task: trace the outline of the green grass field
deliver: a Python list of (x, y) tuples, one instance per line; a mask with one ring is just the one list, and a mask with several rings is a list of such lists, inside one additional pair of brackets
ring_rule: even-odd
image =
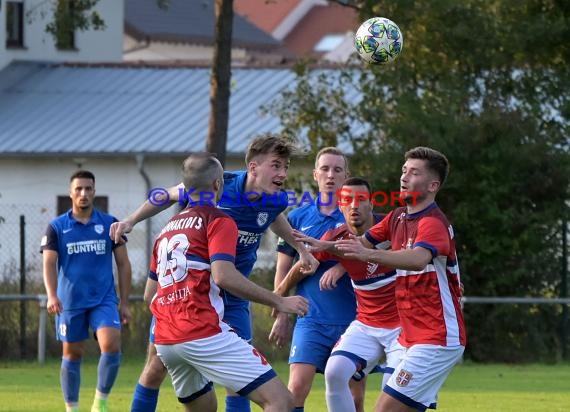
[[(498, 365), (476, 365), (467, 363), (456, 367), (441, 391), (438, 404), (438, 411), (449, 412), (490, 411), (522, 411), (529, 412), (538, 411), (561, 412), (570, 410), (570, 365), (530, 365), (520, 366)], [(50, 360), (43, 366), (30, 362), (0, 362), (0, 411), (20, 412), (29, 411), (55, 412), (64, 410), (59, 383), (59, 360)], [(125, 358), (109, 403), (113, 412), (129, 411), (132, 392), (143, 364), (143, 358)], [(87, 359), (82, 368), (82, 387), (80, 402), (83, 411), (89, 411), (94, 391), (96, 372), (96, 359)], [(319, 375), (313, 386), (311, 394), (304, 409), (309, 412), (326, 411), (323, 376)], [(162, 386), (158, 411), (169, 411), (182, 410), (175, 397), (169, 381)], [(366, 411), (372, 410), (375, 400), (378, 395), (379, 375), (371, 375), (367, 386)], [(274, 368), (286, 382), (288, 366), (284, 363), (276, 363)], [(218, 401), (218, 410), (223, 410), (223, 390), (217, 387)], [(255, 411), (261, 410), (254, 406)]]

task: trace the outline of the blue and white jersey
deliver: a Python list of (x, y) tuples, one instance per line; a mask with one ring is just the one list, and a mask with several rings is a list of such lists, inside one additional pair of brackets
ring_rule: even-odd
[(117, 246), (111, 239), (109, 235), (110, 225), (118, 220), (112, 216), (93, 209), (90, 221), (86, 224), (79, 222), (74, 218), (70, 209), (67, 213), (63, 214), (51, 221), (41, 242), (41, 250), (52, 250), (58, 252), (58, 277), (57, 296), (61, 301), (65, 310), (91, 308), (98, 305), (109, 297), (118, 303), (114, 282), (113, 269), (113, 248)]
[[(280, 192), (273, 195), (264, 196), (260, 199), (255, 201), (248, 201), (245, 190), (247, 171), (237, 171), (235, 172), (224, 172), (224, 191), (218, 203), (218, 208), (233, 218), (237, 225), (238, 231), (235, 266), (244, 276), (249, 277), (257, 258), (257, 251), (261, 242), (262, 235), (275, 220), (287, 207), (287, 196), (285, 192)], [(237, 297), (224, 290), (224, 305), (248, 305), (249, 301)]]
[[(297, 322), (311, 321), (331, 325), (347, 325), (355, 319), (356, 313), (356, 304), (354, 292), (349, 276), (345, 274), (337, 283), (337, 287), (331, 290), (321, 291), (318, 283), (324, 272), (338, 263), (333, 259), (325, 262), (321, 262), (314, 275), (308, 276), (298, 283), (296, 293), (309, 299), (309, 311), (306, 316), (299, 318)], [(321, 214), (316, 202), (292, 210), (288, 215), (288, 219), (292, 227), (319, 240), (325, 232), (338, 227), (345, 223), (344, 216), (338, 208), (330, 215)], [(295, 258), (298, 254), (291, 246), (280, 239), (277, 250)]]

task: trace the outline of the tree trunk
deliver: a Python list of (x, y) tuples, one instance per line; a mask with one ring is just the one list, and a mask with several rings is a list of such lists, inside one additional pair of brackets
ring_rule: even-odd
[(229, 117), (230, 84), (231, 80), (231, 57), (232, 41), (233, 19), (233, 0), (215, 0), (215, 7), (216, 22), (215, 35), (215, 40), (211, 80), (210, 101), (210, 112), (208, 136), (206, 150), (216, 154), (220, 162), (225, 166), (226, 147)]

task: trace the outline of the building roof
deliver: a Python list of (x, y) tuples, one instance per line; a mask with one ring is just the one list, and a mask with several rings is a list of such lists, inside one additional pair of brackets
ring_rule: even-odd
[[(147, 39), (151, 41), (170, 42), (179, 42), (206, 45), (213, 45), (214, 41), (215, 23), (214, 0), (168, 0), (168, 8), (160, 8), (156, 0), (125, 0), (125, 32), (138, 39)], [(281, 43), (238, 14), (234, 12), (233, 29), (233, 46), (237, 47), (268, 50), (280, 47)]]
[(293, 10), (297, 7), (301, 0), (281, 0), (277, 1), (257, 0), (235, 0), (234, 5), (235, 11), (260, 28), (268, 33), (272, 33)]
[[(0, 156), (47, 156), (80, 154), (94, 156), (114, 156), (138, 153), (158, 155), (185, 155), (190, 151), (205, 150), (209, 117), (210, 68), (166, 67), (150, 67), (130, 65), (84, 66), (44, 63), (14, 62), (0, 72)], [(281, 131), (281, 124), (277, 117), (261, 114), (259, 108), (278, 98), (284, 89), (294, 84), (296, 78), (294, 72), (287, 68), (233, 68), (227, 152), (229, 156), (242, 156), (251, 138), (261, 133)], [(345, 151), (351, 148), (341, 146)]]
[(315, 5), (298, 23), (294, 29), (287, 35), (283, 41), (288, 50), (297, 55), (301, 55), (305, 56), (312, 55), (316, 57), (320, 54), (314, 52), (315, 45), (326, 35), (335, 34), (345, 34), (351, 31), (355, 32), (359, 25), (358, 14), (354, 9), (333, 3), (328, 5)]

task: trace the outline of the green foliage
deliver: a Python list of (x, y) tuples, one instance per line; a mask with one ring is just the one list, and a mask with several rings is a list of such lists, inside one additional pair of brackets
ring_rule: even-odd
[[(352, 1), (360, 6), (362, 20), (377, 15), (393, 19), (404, 32), (404, 53), (394, 64), (379, 66), (349, 65), (338, 71), (298, 70), (299, 83), (270, 108), (280, 116), (286, 129), (297, 136), (307, 136), (313, 152), (323, 143), (351, 144), (354, 154), (351, 163), (352, 174), (366, 176), (377, 190), (397, 190), (404, 151), (419, 145), (430, 146), (446, 154), (452, 166), (450, 178), (438, 196), (438, 202), (454, 225), (461, 268), (467, 296), (559, 296), (562, 220), (567, 219), (570, 182), (569, 130), (570, 88), (569, 50), (570, 8), (566, 3), (546, 0), (500, 1), (470, 0), (459, 2), (451, 0), (397, 2)], [(556, 311), (525, 306), (466, 307), (470, 342), (468, 353), (478, 360), (526, 361), (557, 358), (559, 316)], [(523, 344), (532, 341), (532, 351)]]
[[(311, 77), (308, 76), (309, 66), (307, 62), (300, 62), (293, 69), (298, 76), (298, 81), (294, 90), (286, 90), (283, 94), (283, 100), (276, 100), (269, 106), (262, 109), (263, 112), (279, 112), (284, 127), (283, 133), (292, 136), (298, 136), (300, 130), (306, 131), (307, 143), (310, 158), (322, 147), (338, 145), (338, 140), (350, 138), (350, 123), (354, 120), (351, 116), (349, 103), (345, 100), (345, 88), (351, 80), (350, 74), (340, 71), (332, 76), (329, 71), (311, 72)], [(295, 99), (295, 96), (304, 96), (304, 99)], [(288, 105), (293, 101), (293, 106)]]
[(466, 306), (465, 314), (468, 325), (472, 325), (469, 342), (464, 355), (475, 361), (494, 362), (498, 361), (511, 363), (532, 362), (540, 362), (553, 363), (560, 360), (560, 343), (556, 334), (560, 312), (559, 307), (552, 305), (474, 305)]
[(105, 23), (98, 11), (94, 9), (100, 0), (44, 0), (29, 10), (26, 14), (28, 19), (36, 18), (38, 13), (43, 18), (47, 13), (45, 8), (49, 8), (54, 18), (47, 24), (45, 29), (47, 33), (51, 34), (56, 44), (56, 47), (60, 49), (71, 49), (75, 47), (74, 38), (74, 30), (84, 31), (92, 29), (95, 30), (103, 30), (106, 28)]

